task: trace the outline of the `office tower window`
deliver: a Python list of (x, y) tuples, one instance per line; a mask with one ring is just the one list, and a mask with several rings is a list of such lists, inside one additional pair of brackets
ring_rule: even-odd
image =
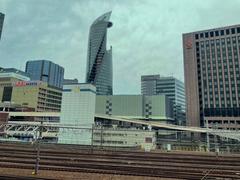
[(230, 30), (228, 29), (226, 29), (226, 35), (229, 35), (230, 34)]
[(7, 86), (3, 88), (2, 102), (11, 102), (12, 92), (12, 87), (7, 87)]
[(237, 33), (240, 33), (240, 27), (237, 27)]
[(211, 31), (210, 33), (210, 37), (214, 37), (214, 32)]
[(205, 32), (205, 38), (208, 38), (209, 37), (209, 33), (207, 32)]
[(222, 37), (224, 34), (224, 30), (221, 30), (220, 32)]
[(197, 34), (195, 34), (195, 38), (196, 40), (199, 39), (199, 35)]

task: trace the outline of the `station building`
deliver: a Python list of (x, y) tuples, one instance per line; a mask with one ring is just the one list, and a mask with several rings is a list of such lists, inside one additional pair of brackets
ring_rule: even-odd
[(102, 128), (96, 127), (93, 132), (93, 144), (94, 146), (117, 147), (135, 147), (147, 150), (151, 150), (156, 148), (156, 135), (155, 131), (149, 130), (142, 130), (131, 128), (132, 129), (126, 128), (128, 129), (120, 128), (114, 128), (116, 127), (110, 128)]

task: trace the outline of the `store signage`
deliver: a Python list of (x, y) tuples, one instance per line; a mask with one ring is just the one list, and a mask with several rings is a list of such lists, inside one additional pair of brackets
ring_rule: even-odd
[(19, 87), (26, 86), (36, 86), (42, 83), (39, 81), (19, 81), (14, 83), (13, 82), (13, 86)]

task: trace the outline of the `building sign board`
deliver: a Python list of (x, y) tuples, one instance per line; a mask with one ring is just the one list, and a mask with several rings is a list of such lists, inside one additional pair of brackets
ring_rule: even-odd
[(16, 87), (31, 86), (37, 86), (43, 83), (40, 81), (18, 81), (16, 82), (15, 82), (11, 85)]

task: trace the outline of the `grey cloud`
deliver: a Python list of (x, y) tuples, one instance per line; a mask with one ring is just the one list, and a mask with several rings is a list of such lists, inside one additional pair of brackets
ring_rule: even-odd
[(173, 75), (183, 80), (182, 34), (188, 32), (221, 26), (235, 24), (239, 23), (239, 13), (240, 0), (227, 1), (223, 0), (209, 0), (205, 1), (199, 0), (121, 0), (40, 0), (0, 0), (0, 10), (6, 14), (6, 20), (4, 26), (3, 38), (0, 44), (0, 66), (21, 68), (24, 69), (25, 62), (30, 59), (48, 59), (65, 67), (65, 73), (67, 78), (73, 78), (77, 77), (80, 81), (84, 81), (85, 76), (87, 49), (88, 34), (91, 23), (99, 16), (105, 12), (111, 10), (113, 11), (111, 19), (114, 25), (108, 32), (108, 46), (113, 45), (114, 87), (114, 93), (140, 93), (140, 76), (143, 74), (150, 74)]

